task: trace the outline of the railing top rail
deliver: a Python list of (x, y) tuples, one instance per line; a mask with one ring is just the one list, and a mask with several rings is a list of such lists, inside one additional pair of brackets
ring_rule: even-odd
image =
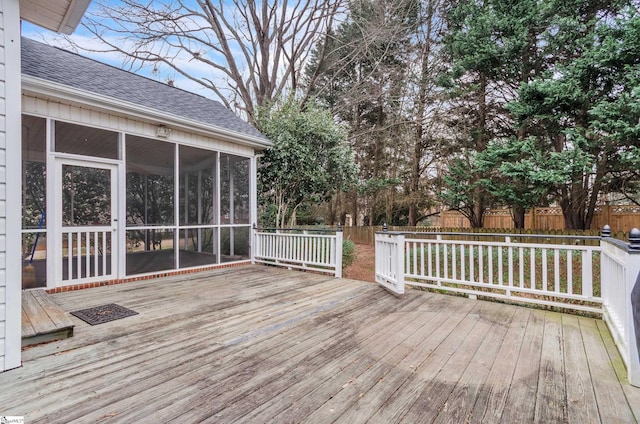
[(602, 241), (604, 241), (615, 246), (620, 249), (630, 254), (640, 254), (640, 249), (635, 247), (632, 243), (627, 242), (609, 237), (602, 237)]
[(341, 231), (339, 228), (331, 228), (317, 229), (295, 228), (265, 228), (257, 227), (253, 229), (257, 231), (268, 232), (297, 232), (301, 233), (305, 232), (320, 233), (333, 233)]
[(507, 237), (518, 238), (528, 238), (551, 239), (561, 239), (584, 240), (601, 240), (602, 236), (588, 236), (566, 235), (553, 235), (537, 234), (515, 233), (480, 233), (458, 232), (414, 232), (392, 231), (376, 231), (376, 234), (401, 235), (431, 236), (436, 236), (440, 235), (449, 236), (480, 237), (498, 237), (503, 238)]

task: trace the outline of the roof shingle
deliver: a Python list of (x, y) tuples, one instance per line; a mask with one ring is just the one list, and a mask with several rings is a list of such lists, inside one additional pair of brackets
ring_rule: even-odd
[(242, 120), (219, 102), (165, 84), (56, 47), (51, 46), (22, 37), (22, 74), (31, 76), (85, 91), (132, 103), (143, 107), (232, 131), (248, 136), (254, 137), (268, 143), (268, 139), (251, 125)]

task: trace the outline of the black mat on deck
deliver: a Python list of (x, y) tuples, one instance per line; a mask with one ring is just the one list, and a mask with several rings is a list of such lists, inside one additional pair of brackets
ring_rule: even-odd
[(95, 325), (139, 314), (134, 311), (115, 304), (108, 304), (81, 310), (70, 312), (73, 315), (91, 325)]

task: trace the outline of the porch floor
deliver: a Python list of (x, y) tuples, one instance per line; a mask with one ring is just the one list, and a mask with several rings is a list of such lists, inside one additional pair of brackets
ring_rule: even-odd
[(136, 311), (140, 314), (93, 327), (73, 317), (75, 337), (24, 350), (22, 368), (0, 374), (0, 415), (25, 416), (25, 422), (178, 422), (370, 423), (469, 422), (498, 423), (532, 422), (627, 423), (640, 419), (640, 389), (627, 384), (624, 367), (605, 324), (601, 320), (412, 290), (399, 299), (373, 284), (263, 266), (245, 266), (57, 294), (53, 297), (67, 312), (113, 302)]

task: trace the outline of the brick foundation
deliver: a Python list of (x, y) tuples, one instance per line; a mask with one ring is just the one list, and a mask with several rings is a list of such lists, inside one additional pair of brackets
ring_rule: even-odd
[(72, 285), (54, 288), (52, 289), (46, 289), (46, 292), (50, 294), (80, 290), (90, 288), (100, 287), (125, 283), (144, 280), (156, 279), (165, 277), (190, 274), (219, 269), (236, 267), (250, 265), (252, 261), (243, 261), (241, 262), (237, 262), (197, 268), (192, 268), (184, 270), (173, 270), (150, 275), (134, 276), (120, 279)]

